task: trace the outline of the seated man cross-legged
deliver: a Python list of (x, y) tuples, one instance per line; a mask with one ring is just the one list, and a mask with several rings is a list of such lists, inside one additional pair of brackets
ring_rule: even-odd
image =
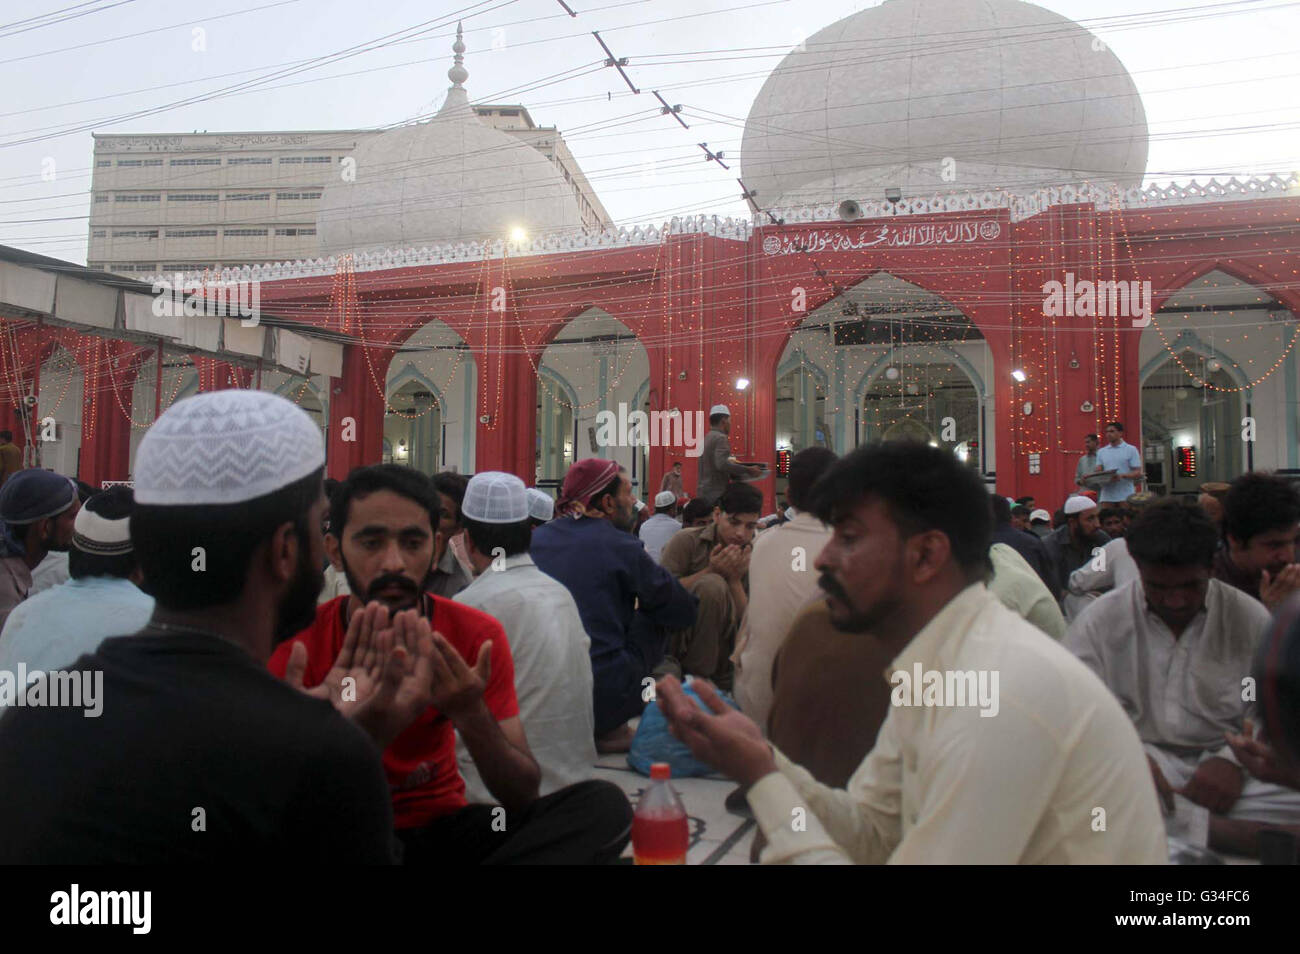
[(738, 630), (748, 605), (748, 570), (756, 526), (762, 510), (762, 493), (748, 483), (730, 483), (717, 500), (711, 523), (700, 529), (683, 529), (665, 544), (659, 563), (699, 600), (699, 611), (693, 624), (672, 634), (668, 651), (684, 673), (710, 679), (728, 691), (732, 688), (733, 666), (731, 660)]
[(858, 449), (837, 462), (815, 485), (811, 510), (834, 530), (816, 562), (833, 623), (849, 639), (877, 639), (892, 658), (890, 708), (873, 748), (842, 789), (829, 787), (767, 743), (751, 719), (725, 705), (705, 679), (693, 685), (711, 713), (693, 704), (671, 675), (660, 682), (657, 697), (673, 732), (701, 759), (748, 787), (747, 798), (768, 844), (761, 857), (765, 863), (1166, 863), (1168, 854), (1156, 796), (1136, 732), (1104, 685), (1064, 648), (1003, 606), (987, 589), (991, 520), (986, 491), (978, 476), (946, 450), (916, 442), (886, 441)]
[(1134, 521), (1126, 538), (1141, 578), (1094, 601), (1070, 627), (1064, 644), (1101, 677), (1125, 709), (1142, 739), (1156, 786), (1171, 811), (1174, 791), (1210, 810), (1209, 847), (1237, 853), (1253, 853), (1256, 832), (1265, 824), (1300, 824), (1300, 794), (1254, 778), (1238, 763), (1225, 736), (1240, 733), (1253, 705), (1249, 682), (1254, 652), (1269, 624), (1269, 614), (1256, 599), (1212, 577), (1217, 541), (1215, 526), (1200, 508), (1171, 500), (1151, 505)]
[[(440, 499), (426, 476), (401, 465), (379, 465), (354, 470), (333, 497), (326, 546), (331, 561), (346, 574), (351, 592), (317, 607), (314, 622), (275, 652), (269, 666), (275, 673), (285, 674), (295, 644), (306, 646), (305, 686), (320, 684), (339, 653), (352, 619), (374, 601), (394, 612), (415, 609), (431, 626), (436, 647), (430, 705), (386, 747), (382, 759), (392, 796), (395, 828), (405, 847), (405, 863), (586, 863), (612, 861), (630, 837), (630, 808), (623, 793), (610, 783), (591, 780), (538, 798), (540, 771), (531, 753), (519, 719), (512, 656), (501, 623), (485, 613), (426, 591), (433, 570)], [(500, 807), (467, 804), (455, 754), (455, 733), (462, 737), (486, 788)]]

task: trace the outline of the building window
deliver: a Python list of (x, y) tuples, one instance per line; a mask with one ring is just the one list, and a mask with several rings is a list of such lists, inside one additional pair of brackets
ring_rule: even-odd
[(186, 159), (172, 159), (168, 162), (170, 166), (198, 166), (221, 165), (221, 158), (188, 158)]
[(102, 202), (106, 202), (109, 200), (109, 196), (105, 195), (95, 195), (94, 200), (97, 203)]
[(114, 203), (127, 202), (157, 202), (161, 201), (161, 194), (119, 194), (114, 196)]
[(274, 231), (276, 236), (307, 236), (316, 234), (316, 229), (313, 227), (295, 227), (291, 228), (278, 228)]
[(162, 271), (200, 272), (215, 267), (209, 263), (165, 263), (162, 267)]
[(129, 159), (127, 160), (117, 160), (117, 167), (159, 167), (163, 164), (161, 159)]
[(231, 157), (227, 159), (227, 165), (258, 165), (271, 164), (271, 157)]
[(153, 273), (156, 269), (156, 264), (152, 263), (121, 263), (111, 266), (110, 270), (119, 273)]
[(226, 228), (224, 234), (228, 237), (237, 237), (266, 236), (269, 231), (265, 228)]
[(166, 232), (166, 238), (186, 238), (209, 237), (214, 237), (218, 234), (216, 229), (168, 229)]
[(114, 230), (112, 234), (114, 238), (134, 238), (157, 239), (159, 235), (159, 230), (155, 229), (139, 230), (134, 229), (130, 230)]
[(111, 160), (99, 160), (95, 163), (97, 168), (109, 167), (113, 164)]
[(322, 191), (309, 191), (307, 192), (278, 192), (276, 196), (278, 200), (313, 200), (322, 198)]
[(225, 198), (229, 201), (269, 201), (270, 197), (270, 193), (227, 193)]
[(305, 164), (328, 164), (332, 163), (332, 158), (329, 156), (311, 156), (302, 158)]
[(92, 230), (91, 237), (94, 238), (102, 238), (106, 237), (106, 230), (102, 229)]
[(303, 160), (302, 157), (279, 157), (278, 162), (281, 164), (301, 164)]
[(168, 196), (169, 201), (198, 202), (213, 202), (218, 201), (218, 194), (196, 193), (197, 194), (182, 193), (180, 194), (172, 194)]

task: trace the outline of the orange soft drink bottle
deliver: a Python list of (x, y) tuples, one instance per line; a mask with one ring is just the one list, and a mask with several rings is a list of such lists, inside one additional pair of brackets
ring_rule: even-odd
[(689, 828), (686, 811), (678, 795), (670, 784), (671, 768), (668, 763), (654, 763), (651, 767), (651, 786), (638, 800), (632, 824), (632, 839), (634, 863), (638, 865), (662, 865), (685, 864), (689, 838)]

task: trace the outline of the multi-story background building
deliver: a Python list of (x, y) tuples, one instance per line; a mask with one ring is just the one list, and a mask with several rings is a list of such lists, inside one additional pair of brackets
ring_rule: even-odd
[[(334, 131), (209, 133), (143, 135), (96, 134), (87, 261), (91, 268), (138, 276), (307, 259), (318, 256), (317, 217), (324, 188), (342, 174), (342, 161), (361, 144), (382, 134), (385, 130), (342, 130)], [(525, 107), (517, 105), (486, 105), (472, 108), (484, 123), (523, 142), (542, 154), (571, 187), (584, 230), (596, 233), (615, 226), (556, 127), (537, 127)]]

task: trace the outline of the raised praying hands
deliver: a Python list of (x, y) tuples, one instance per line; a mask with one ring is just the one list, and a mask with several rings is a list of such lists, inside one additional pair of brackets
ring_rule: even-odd
[(726, 704), (709, 681), (696, 678), (690, 685), (713, 714), (702, 711), (684, 691), (679, 681), (674, 676), (666, 676), (656, 685), (656, 699), (673, 735), (688, 746), (694, 756), (746, 786), (753, 784), (777, 769), (772, 751), (757, 725), (749, 718)]
[(304, 644), (295, 643), (286, 666), (285, 679), (290, 685), (311, 696), (330, 701), (340, 713), (356, 722), (383, 749), (434, 702), (433, 682), (435, 670), (436, 638), (423, 618), (413, 609), (395, 614), (390, 623), (388, 609), (376, 601), (352, 615), (340, 652), (320, 685), (307, 689), (303, 683), (309, 655)]

